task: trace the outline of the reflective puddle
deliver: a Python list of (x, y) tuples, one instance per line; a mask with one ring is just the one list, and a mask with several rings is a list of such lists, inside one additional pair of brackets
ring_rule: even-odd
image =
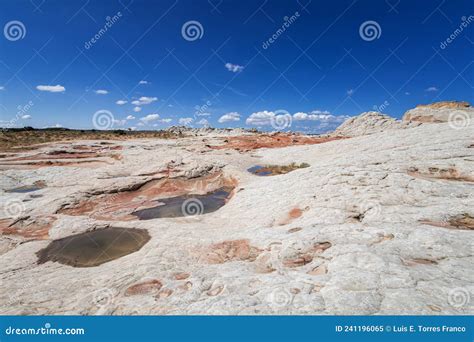
[(160, 218), (171, 218), (180, 217), (195, 216), (210, 213), (216, 211), (220, 208), (225, 205), (233, 189), (232, 187), (221, 187), (221, 188), (203, 195), (186, 195), (162, 199), (158, 200), (160, 205), (150, 208), (139, 210), (131, 213), (141, 220), (146, 220)]
[(38, 260), (38, 265), (50, 261), (57, 262), (75, 267), (90, 267), (97, 266), (135, 252), (141, 249), (150, 239), (148, 232), (143, 229), (117, 228), (110, 228), (100, 229), (67, 237), (53, 241), (45, 248), (37, 252)]
[(33, 192), (39, 190), (40, 190), (44, 187), (40, 187), (35, 185), (30, 185), (32, 186), (23, 186), (7, 190), (5, 190), (5, 192), (12, 193), (26, 193)]
[(38, 181), (31, 185), (20, 186), (20, 187), (5, 190), (5, 192), (10, 193), (27, 193), (37, 191), (42, 189), (46, 187), (46, 185), (44, 181)]
[(288, 173), (297, 169), (309, 167), (310, 165), (306, 163), (297, 164), (293, 163), (288, 165), (268, 165), (264, 166), (260, 165), (256, 165), (248, 169), (247, 171), (255, 175), (262, 176), (268, 176), (279, 175)]

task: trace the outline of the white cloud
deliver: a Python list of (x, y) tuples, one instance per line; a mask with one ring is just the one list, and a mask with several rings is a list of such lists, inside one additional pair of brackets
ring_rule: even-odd
[(240, 121), (240, 114), (236, 112), (229, 112), (231, 113), (227, 113), (221, 116), (218, 120), (219, 123), (231, 122), (232, 121)]
[(45, 91), (54, 93), (61, 92), (65, 92), (66, 88), (60, 85), (53, 86), (47, 85), (39, 85), (35, 88), (40, 91)]
[(119, 105), (123, 105), (127, 103), (127, 101), (123, 100), (120, 100), (116, 101), (116, 104)]
[(410, 95), (410, 92), (405, 92), (405, 95)]
[(173, 120), (170, 118), (163, 118), (165, 119), (161, 119), (160, 122), (167, 123), (169, 123)]
[(197, 112), (197, 116), (210, 116), (211, 114), (207, 112), (204, 112), (200, 113), (202, 112)]
[(105, 95), (109, 93), (107, 90), (99, 89), (100, 90), (96, 90), (95, 93), (101, 95)]
[(142, 96), (144, 97), (141, 97), (137, 100), (132, 101), (132, 105), (133, 104), (137, 106), (140, 106), (150, 104), (153, 102), (157, 101), (159, 99), (156, 97), (148, 97)]
[(179, 124), (182, 125), (188, 125), (193, 122), (193, 119), (188, 117), (186, 118), (180, 118), (179, 120)]
[(134, 120), (135, 118), (136, 117), (132, 115), (128, 115), (126, 118), (126, 120)]
[(121, 120), (113, 120), (114, 125), (119, 126), (123, 126), (125, 125), (127, 120), (125, 119)]
[(3, 90), (5, 90), (5, 87), (4, 86), (0, 86), (0, 91)]
[(246, 120), (246, 124), (251, 125), (270, 125), (271, 123), (272, 118), (275, 117), (275, 113), (268, 111), (259, 111), (261, 112), (256, 112), (251, 114)]
[(160, 116), (158, 115), (160, 114), (150, 114), (144, 117), (140, 118), (141, 121), (146, 122), (154, 121), (158, 120)]
[(44, 128), (62, 128), (63, 126), (61, 124), (57, 123), (55, 125), (51, 126), (44, 126)]
[(197, 124), (202, 125), (209, 125), (209, 124), (208, 120), (207, 120), (203, 118), (204, 119), (199, 120), (201, 121), (196, 122)]
[(26, 120), (31, 119), (31, 115), (25, 114), (26, 115), (22, 115), (21, 118), (22, 119)]
[(346, 92), (348, 96), (352, 96), (354, 94), (354, 90), (352, 89), (350, 89)]
[(226, 63), (225, 66), (228, 70), (235, 73), (237, 72), (241, 72), (244, 68), (243, 66), (230, 63)]
[(327, 111), (315, 110), (309, 113), (310, 114), (303, 112), (298, 112), (293, 115), (293, 119), (296, 121), (302, 121), (306, 120), (313, 121), (319, 121), (329, 123), (340, 123), (344, 121), (349, 117), (345, 115), (332, 115)]
[(139, 81), (140, 86), (141, 85), (145, 85), (150, 83), (149, 82), (145, 80), (143, 80)]
[(426, 89), (425, 90), (425, 91), (430, 92), (436, 92), (440, 89), (436, 88), (438, 87), (433, 86), (429, 87)]
[(133, 108), (133, 111), (136, 112), (140, 112), (141, 111), (141, 107), (136, 106), (136, 107)]
[(303, 112), (298, 112), (293, 115), (293, 119), (297, 121), (303, 120), (307, 120), (308, 118), (308, 114)]

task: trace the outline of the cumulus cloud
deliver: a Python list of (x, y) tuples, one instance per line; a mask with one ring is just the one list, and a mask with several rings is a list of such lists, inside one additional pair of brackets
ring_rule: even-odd
[(22, 114), (21, 119), (22, 119), (26, 120), (31, 119), (32, 116), (27, 114), (23, 115)]
[(425, 90), (425, 91), (430, 92), (436, 92), (440, 89), (436, 88), (438, 87), (433, 86), (429, 87), (426, 89)]
[(49, 126), (44, 126), (44, 128), (62, 128), (63, 126), (61, 124), (57, 123), (55, 125)]
[(136, 112), (140, 112), (141, 111), (141, 107), (136, 106), (136, 107), (133, 108), (133, 111)]
[(230, 63), (226, 63), (225, 66), (228, 70), (235, 73), (237, 72), (241, 72), (244, 68), (243, 66), (235, 64)]
[(124, 100), (119, 100), (115, 102), (117, 103), (115, 104), (120, 105), (124, 105), (128, 102)]
[(143, 122), (147, 122), (154, 121), (158, 120), (160, 116), (158, 115), (160, 114), (150, 114), (146, 116), (139, 119)]
[(303, 121), (307, 120), (312, 121), (317, 121), (335, 123), (341, 123), (349, 117), (345, 115), (334, 115), (327, 111), (315, 110), (309, 113), (301, 112), (294, 113), (292, 118), (296, 121)]
[(60, 85), (50, 86), (52, 85), (39, 85), (35, 88), (40, 91), (53, 92), (51, 93), (65, 92), (66, 88)]
[(160, 122), (167, 123), (169, 123), (173, 120), (170, 118), (163, 118), (165, 119), (161, 119)]
[(293, 119), (298, 121), (299, 120), (307, 120), (308, 118), (308, 114), (303, 112), (298, 112), (293, 115)]
[(188, 125), (192, 123), (193, 121), (193, 119), (189, 117), (185, 117), (187, 118), (180, 118), (179, 120), (179, 124), (182, 125)]
[(204, 119), (199, 120), (201, 121), (196, 122), (197, 124), (206, 126), (210, 124), (209, 123), (208, 120), (207, 120), (203, 118)]
[(221, 116), (218, 120), (219, 123), (223, 123), (235, 121), (240, 121), (240, 114), (236, 112), (230, 112)]
[(120, 120), (114, 119), (113, 122), (115, 126), (123, 126), (125, 125), (127, 120), (126, 119)]
[(145, 80), (143, 80), (139, 81), (140, 86), (141, 85), (145, 85), (150, 83), (149, 82)]
[(137, 106), (140, 106), (150, 104), (153, 102), (157, 101), (159, 99), (156, 97), (148, 97), (142, 96), (144, 97), (141, 97), (137, 100), (132, 101), (132, 105), (133, 104)]
[(135, 118), (136, 117), (132, 115), (128, 115), (126, 118), (126, 120), (134, 120)]
[(95, 93), (101, 95), (105, 95), (109, 93), (107, 90), (99, 89), (100, 90), (96, 90)]
[(251, 125), (259, 125), (257, 126), (264, 125), (270, 125), (271, 123), (272, 118), (276, 116), (275, 115), (274, 112), (268, 111), (259, 111), (261, 112), (256, 112), (251, 114), (246, 120), (246, 124)]

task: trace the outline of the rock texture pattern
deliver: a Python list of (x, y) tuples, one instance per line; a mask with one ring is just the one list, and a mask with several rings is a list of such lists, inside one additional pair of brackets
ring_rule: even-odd
[(444, 101), (426, 105), (420, 105), (415, 108), (410, 110), (405, 113), (402, 119), (404, 121), (413, 122), (432, 123), (467, 120), (474, 120), (474, 109), (468, 102)]
[[(224, 136), (211, 134), (170, 140), (119, 141), (121, 157), (89, 167), (54, 165), (30, 169), (4, 168), (0, 173), (2, 191), (43, 181), (46, 187), (27, 193), (2, 192), (0, 252), (0, 314), (308, 314), (473, 314), (474, 268), (472, 218), (474, 214), (474, 121), (457, 130), (448, 123), (420, 125), (394, 129), (403, 125), (376, 113), (367, 113), (351, 122), (366, 122), (357, 130), (346, 130), (348, 122), (338, 131), (356, 137), (311, 144), (239, 151), (231, 147), (216, 149), (208, 146), (226, 145)], [(236, 180), (233, 197), (217, 211), (199, 216), (145, 220), (110, 221), (86, 211), (71, 216), (65, 208), (100, 199), (138, 189), (144, 184), (166, 178), (199, 179), (217, 170), (226, 178)], [(151, 239), (138, 251), (95, 267), (78, 268), (49, 261), (38, 265), (36, 254), (53, 240), (108, 226), (148, 230)], [(246, 170), (253, 165), (287, 165), (295, 162), (311, 165), (286, 174), (260, 178)], [(93, 146), (96, 142), (82, 141), (68, 144), (51, 144), (38, 151), (19, 153), (17, 157), (73, 148), (77, 145)]]
[(337, 136), (352, 137), (377, 133), (393, 129), (406, 128), (410, 126), (408, 123), (399, 121), (387, 115), (374, 111), (362, 113), (363, 114), (348, 119), (340, 126), (339, 126), (333, 134), (333, 135)]

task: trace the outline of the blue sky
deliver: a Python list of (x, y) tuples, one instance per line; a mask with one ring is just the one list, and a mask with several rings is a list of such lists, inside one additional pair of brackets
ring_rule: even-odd
[(333, 1), (300, 0), (294, 1), (120, 0), (89, 1), (3, 0), (1, 4), (0, 23), (4, 29), (0, 44), (0, 125), (44, 127), (58, 125), (71, 128), (94, 128), (94, 112), (107, 111), (114, 121), (105, 128), (159, 129), (183, 123), (198, 127), (207, 123), (214, 127), (255, 127), (271, 130), (272, 116), (291, 115), (291, 130), (320, 132), (332, 129), (349, 116), (376, 109), (398, 118), (407, 110), (419, 104), (445, 100), (462, 100), (474, 102), (474, 16), (474, 1), (343, 0)]

